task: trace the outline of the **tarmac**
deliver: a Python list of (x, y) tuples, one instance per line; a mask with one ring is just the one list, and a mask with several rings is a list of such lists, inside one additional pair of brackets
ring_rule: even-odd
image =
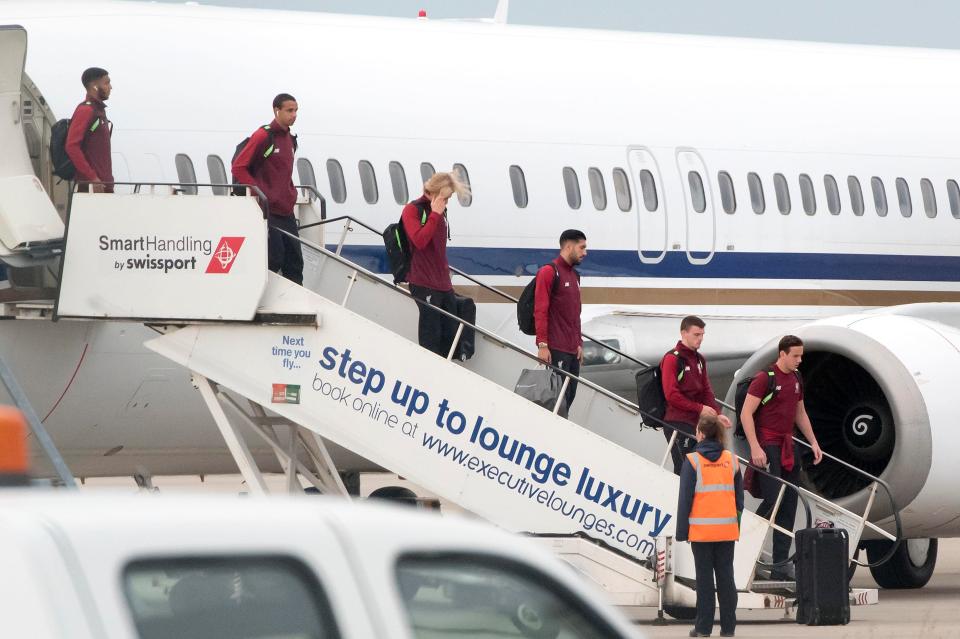
[[(784, 618), (782, 611), (738, 611), (737, 637), (775, 637), (779, 639), (809, 639), (828, 637), (845, 639), (895, 637), (899, 639), (917, 637), (926, 639), (941, 638), (960, 639), (960, 539), (940, 539), (937, 565), (930, 581), (924, 588), (912, 590), (879, 590), (879, 603), (875, 605), (851, 607), (851, 622), (844, 626), (809, 626), (797, 624), (792, 610), (790, 618)], [(654, 610), (649, 620), (636, 623), (646, 637), (687, 637), (692, 623), (669, 619), (665, 626), (653, 626)], [(858, 568), (851, 583), (854, 587), (877, 588), (868, 569)], [(713, 637), (719, 637), (719, 622), (714, 627)]]

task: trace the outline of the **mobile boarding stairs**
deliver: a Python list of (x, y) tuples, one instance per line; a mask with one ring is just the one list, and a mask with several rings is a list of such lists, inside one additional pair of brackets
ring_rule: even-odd
[[(457, 341), (469, 330), (475, 331), (475, 354), (467, 362), (439, 356), (416, 344), (418, 309), (407, 291), (340, 254), (349, 235), (376, 249), (380, 234), (353, 218), (301, 222), (305, 263), (303, 287), (267, 271), (266, 225), (256, 198), (185, 195), (152, 188), (126, 194), (73, 194), (54, 318), (141, 320), (161, 333), (146, 346), (189, 370), (252, 492), (268, 491), (248, 441), (268, 444), (286, 473), (291, 492), (310, 484), (323, 493), (348, 494), (329, 453), (332, 442), (503, 528), (532, 535), (581, 571), (633, 617), (644, 607), (658, 607), (675, 616), (691, 616), (695, 601), (693, 560), (688, 544), (672, 544), (679, 479), (665, 466), (670, 456), (661, 433), (644, 427), (637, 406), (582, 378), (564, 377), (580, 385), (568, 420), (513, 393), (520, 370), (538, 366), (535, 356), (483, 326), (459, 323)], [(744, 511), (734, 567), (741, 608), (791, 608), (793, 583), (763, 581), (756, 570), (775, 524)], [(828, 520), (848, 530), (852, 555), (863, 533), (894, 540), (898, 537), (868, 520), (876, 494), (887, 486), (871, 476), (872, 490), (863, 514), (854, 513), (800, 487), (783, 483), (781, 490), (798, 490), (804, 507), (799, 528)], [(513, 299), (455, 270), (454, 282), (482, 286), (485, 296)], [(876, 603), (877, 590), (851, 590), (853, 604)], [(337, 244), (323, 244), (323, 228), (343, 224)]]

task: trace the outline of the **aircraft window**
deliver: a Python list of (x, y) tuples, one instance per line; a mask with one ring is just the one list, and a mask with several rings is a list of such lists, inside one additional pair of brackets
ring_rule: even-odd
[(408, 199), (408, 192), (404, 168), (398, 161), (391, 161), (389, 164), (389, 171), (394, 199), (397, 204), (401, 205), (406, 203)]
[(220, 557), (137, 560), (126, 566), (123, 575), (123, 590), (139, 637), (244, 637), (248, 639), (268, 639), (274, 637), (314, 637), (318, 639), (335, 639), (340, 636), (332, 610), (323, 587), (311, 570), (297, 560), (286, 557)]
[(839, 215), (841, 208), (841, 203), (839, 191), (837, 183), (835, 179), (832, 175), (828, 174), (824, 176), (824, 184), (826, 193), (828, 209), (832, 215)]
[(588, 181), (590, 186), (592, 199), (594, 207), (598, 210), (606, 210), (607, 201), (603, 176), (599, 169), (595, 167), (591, 167), (588, 171)]
[(625, 171), (621, 168), (614, 168), (613, 173), (613, 182), (618, 206), (622, 212), (628, 212), (632, 207), (632, 197), (628, 177)]
[(703, 213), (706, 208), (706, 199), (703, 182), (699, 173), (695, 171), (688, 171), (688, 180), (691, 196), (691, 202), (694, 209), (697, 213)]
[(457, 195), (460, 205), (464, 207), (469, 207), (472, 203), (473, 196), (472, 195), (470, 179), (467, 170), (463, 164), (453, 164), (453, 171), (464, 185), (467, 187), (466, 193)]
[(646, 169), (642, 169), (639, 174), (642, 194), (645, 208), (650, 212), (656, 211), (658, 207), (658, 198), (655, 180), (652, 173)]
[(896, 188), (899, 206), (902, 216), (908, 218), (912, 216), (912, 202), (908, 184), (904, 178), (896, 178)]
[(779, 212), (784, 215), (789, 215), (791, 211), (792, 207), (789, 189), (788, 182), (784, 175), (780, 173), (776, 173), (773, 177), (776, 199)]
[(951, 179), (947, 181), (948, 197), (952, 216), (957, 219), (960, 219), (960, 186), (955, 180)]
[(562, 174), (567, 203), (573, 209), (579, 209), (581, 205), (581, 196), (578, 178), (574, 169), (570, 167), (564, 167)]
[(863, 216), (865, 209), (863, 195), (860, 183), (857, 177), (850, 175), (847, 179), (848, 188), (854, 215), (859, 216)]
[(753, 172), (748, 174), (748, 184), (750, 195), (752, 208), (755, 214), (763, 214), (765, 210), (765, 201), (762, 181), (757, 173)]
[(420, 171), (421, 177), (424, 182), (428, 181), (436, 172), (432, 164), (426, 162), (420, 163)]
[(925, 214), (926, 214), (928, 218), (935, 218), (937, 215), (937, 208), (935, 191), (931, 181), (924, 177), (921, 181), (921, 191)]
[(718, 181), (720, 189), (721, 203), (723, 210), (728, 214), (734, 214), (736, 210), (736, 200), (734, 186), (732, 179), (728, 172), (724, 171), (718, 172)]
[(180, 185), (179, 192), (188, 195), (196, 195), (198, 192), (196, 175), (193, 163), (189, 156), (183, 153), (175, 155), (175, 165)]
[[(230, 182), (227, 178), (224, 164), (222, 160), (219, 156), (211, 154), (207, 156), (206, 162), (211, 183), (216, 184), (229, 184)], [(213, 186), (211, 188), (214, 195), (219, 196), (228, 195), (230, 189), (225, 186)]]
[(326, 163), (328, 178), (330, 186), (330, 193), (333, 200), (337, 203), (341, 203), (345, 202), (347, 196), (343, 170), (341, 164), (336, 159), (328, 159)]
[(871, 185), (873, 197), (877, 214), (880, 217), (885, 217), (888, 212), (888, 207), (886, 194), (884, 185), (881, 178), (874, 176), (871, 180)]
[(524, 174), (520, 166), (514, 165), (509, 166), (509, 174), (514, 202), (518, 208), (526, 208), (528, 201), (528, 193)]
[(812, 179), (806, 174), (800, 174), (799, 179), (802, 204), (804, 211), (807, 215), (814, 215), (816, 212), (816, 199)]
[(358, 168), (360, 176), (362, 193), (365, 201), (369, 204), (377, 204), (379, 196), (374, 167), (368, 160), (361, 160), (358, 164)]
[(398, 598), (405, 607), (411, 637), (418, 639), (441, 636), (450, 637), (486, 636), (511, 637), (576, 637), (580, 639), (619, 639), (624, 637), (590, 609), (582, 599), (540, 571), (519, 562), (495, 559), (482, 555), (425, 553), (401, 557), (396, 565), (396, 585), (403, 596)]
[(305, 158), (298, 158), (297, 163), (297, 167), (300, 185), (310, 186), (314, 188), (317, 188), (316, 178), (314, 169), (309, 159)]

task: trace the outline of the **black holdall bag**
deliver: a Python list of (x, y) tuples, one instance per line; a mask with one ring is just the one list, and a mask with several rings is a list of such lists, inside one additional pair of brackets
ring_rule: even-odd
[(796, 531), (796, 552), (797, 622), (808, 625), (846, 625), (850, 619), (849, 586), (849, 540), (847, 530), (840, 528), (809, 528)]
[[(657, 420), (663, 420), (666, 410), (666, 401), (662, 384), (661, 359), (660, 363), (650, 366), (637, 372), (635, 377), (637, 386), (638, 402), (642, 417), (649, 416), (653, 418), (647, 426), (658, 429), (661, 425)], [(677, 381), (681, 380), (685, 372), (686, 362), (677, 351), (672, 351), (671, 354), (677, 358), (678, 363)]]
[(463, 361), (471, 358), (475, 351), (475, 329), (470, 325), (476, 325), (476, 306), (473, 299), (465, 296), (455, 295), (456, 309), (456, 314), (460, 319), (464, 320), (463, 329), (454, 354), (454, 358)]

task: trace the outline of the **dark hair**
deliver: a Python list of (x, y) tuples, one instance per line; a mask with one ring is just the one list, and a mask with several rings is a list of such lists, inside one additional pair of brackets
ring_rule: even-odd
[(273, 100), (273, 108), (277, 109), (281, 109), (284, 102), (288, 101), (292, 101), (296, 102), (296, 99), (291, 95), (287, 93), (279, 93)]
[(705, 440), (712, 440), (723, 443), (723, 433), (717, 417), (713, 415), (701, 415), (697, 425), (697, 430), (703, 434)]
[(560, 247), (564, 246), (568, 242), (577, 242), (586, 240), (586, 236), (582, 231), (574, 229), (566, 229), (561, 235), (559, 241)]
[(700, 318), (694, 315), (690, 315), (683, 318), (680, 325), (680, 330), (685, 331), (689, 330), (693, 326), (701, 328), (705, 328), (705, 322)]
[(803, 346), (803, 341), (799, 337), (792, 335), (786, 335), (779, 340), (778, 349), (779, 352), (788, 353), (792, 347)]
[(81, 78), (82, 83), (85, 88), (92, 82), (108, 75), (108, 71), (102, 68), (96, 67), (90, 67), (83, 72)]

